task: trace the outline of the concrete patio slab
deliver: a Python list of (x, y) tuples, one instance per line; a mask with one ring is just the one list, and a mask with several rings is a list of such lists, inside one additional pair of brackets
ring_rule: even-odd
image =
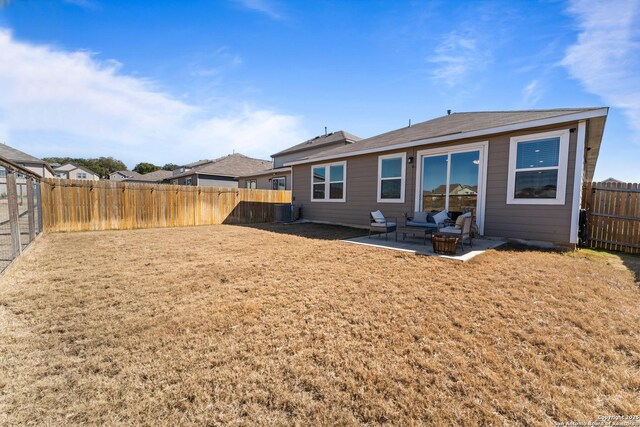
[(389, 233), (388, 240), (385, 240), (384, 235), (369, 236), (364, 236), (347, 239), (342, 241), (349, 243), (375, 247), (393, 250), (413, 253), (417, 255), (421, 255), (434, 256), (464, 262), (469, 260), (489, 249), (493, 249), (507, 243), (503, 240), (490, 238), (474, 238), (472, 248), (465, 244), (463, 252), (459, 246), (455, 256), (437, 254), (433, 252), (433, 248), (430, 239), (424, 245), (422, 238), (409, 236), (403, 241), (400, 235), (398, 241), (395, 240), (395, 233)]

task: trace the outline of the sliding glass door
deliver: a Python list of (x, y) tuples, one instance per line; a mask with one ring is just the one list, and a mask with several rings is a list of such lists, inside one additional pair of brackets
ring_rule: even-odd
[(420, 200), (422, 210), (428, 212), (446, 210), (452, 212), (465, 212), (472, 211), (474, 216), (477, 216), (479, 195), (480, 165), (482, 150), (461, 151), (441, 152), (433, 155), (424, 154), (421, 159), (422, 170)]

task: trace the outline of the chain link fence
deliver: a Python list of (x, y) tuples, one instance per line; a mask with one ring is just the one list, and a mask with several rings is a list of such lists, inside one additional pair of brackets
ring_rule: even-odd
[(40, 184), (39, 177), (22, 168), (3, 159), (0, 159), (0, 272), (4, 271), (12, 261), (22, 253), (26, 248), (42, 231), (41, 203), (40, 194)]

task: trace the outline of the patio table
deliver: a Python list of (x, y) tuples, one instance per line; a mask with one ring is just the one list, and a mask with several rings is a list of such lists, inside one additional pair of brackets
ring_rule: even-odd
[(396, 229), (396, 241), (398, 241), (398, 233), (402, 233), (403, 237), (403, 240), (405, 240), (407, 234), (418, 235), (423, 235), (423, 243), (426, 245), (427, 236), (430, 236), (435, 230), (437, 233), (437, 229), (430, 228), (426, 227), (420, 227), (404, 225), (398, 225)]

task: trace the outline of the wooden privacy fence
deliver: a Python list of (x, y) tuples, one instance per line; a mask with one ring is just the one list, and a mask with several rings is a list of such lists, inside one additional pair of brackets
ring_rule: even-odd
[(291, 203), (291, 191), (285, 191), (187, 186), (100, 181), (45, 179), (42, 186), (42, 212), (44, 232), (105, 230), (203, 225), (271, 222), (274, 218), (274, 204)]
[(593, 182), (585, 187), (583, 196), (584, 206), (587, 211), (587, 246), (594, 248), (619, 251), (630, 253), (640, 253), (640, 184), (636, 183)]

